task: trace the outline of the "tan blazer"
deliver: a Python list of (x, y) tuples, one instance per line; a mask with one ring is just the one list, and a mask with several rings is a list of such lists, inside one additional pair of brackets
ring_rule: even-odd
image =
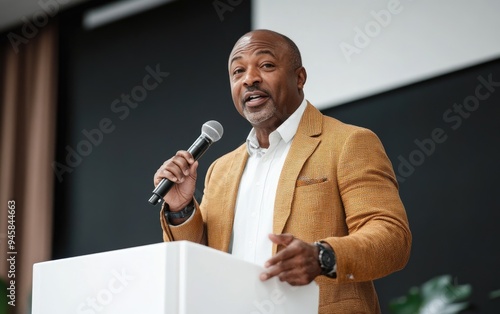
[[(411, 237), (406, 214), (398, 193), (397, 181), (391, 164), (378, 137), (367, 129), (345, 124), (333, 118), (325, 116), (309, 103), (294, 138), (282, 171), (276, 195), (273, 228), (275, 234), (290, 233), (302, 240), (310, 243), (320, 240), (327, 241), (335, 251), (337, 262), (337, 279), (320, 276), (315, 279), (320, 287), (320, 313), (379, 313), (380, 309), (372, 280), (385, 276), (404, 267), (410, 255)], [(245, 143), (238, 148), (215, 161), (207, 172), (203, 199), (190, 220), (179, 226), (169, 226), (163, 216), (163, 209), (160, 216), (165, 241), (184, 240), (207, 244), (216, 249), (227, 252), (233, 227), (234, 211), (240, 179), (248, 157)], [(274, 245), (273, 254), (278, 249)]]

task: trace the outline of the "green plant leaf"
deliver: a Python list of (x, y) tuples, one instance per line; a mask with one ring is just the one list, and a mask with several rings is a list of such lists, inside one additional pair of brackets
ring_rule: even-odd
[(471, 295), (472, 289), (470, 285), (461, 285), (459, 286), (452, 284), (451, 275), (443, 275), (434, 278), (426, 282), (419, 288), (415, 287), (411, 288), (407, 296), (393, 300), (389, 305), (391, 312), (395, 314), (456, 314), (470, 306), (468, 302), (458, 302), (465, 300)]
[(401, 297), (391, 301), (389, 305), (389, 308), (392, 313), (403, 314), (412, 314), (417, 313), (423, 301), (420, 293), (420, 289), (417, 287), (412, 287), (409, 291), (408, 295)]

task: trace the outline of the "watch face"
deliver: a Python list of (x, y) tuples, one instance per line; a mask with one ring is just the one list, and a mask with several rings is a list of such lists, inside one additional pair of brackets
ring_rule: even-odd
[(322, 259), (322, 264), (323, 264), (325, 268), (329, 270), (333, 268), (333, 261), (332, 256), (330, 251), (326, 249), (323, 250)]

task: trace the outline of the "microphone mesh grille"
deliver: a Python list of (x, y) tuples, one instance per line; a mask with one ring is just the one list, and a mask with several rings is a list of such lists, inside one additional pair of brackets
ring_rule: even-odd
[(202, 133), (206, 136), (213, 142), (219, 141), (223, 134), (223, 128), (221, 124), (217, 121), (213, 120), (209, 120), (211, 121), (208, 121), (202, 125)]

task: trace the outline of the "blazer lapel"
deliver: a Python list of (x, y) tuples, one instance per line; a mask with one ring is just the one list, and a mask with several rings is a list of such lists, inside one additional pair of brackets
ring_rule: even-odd
[(236, 201), (241, 177), (245, 168), (248, 156), (246, 145), (243, 145), (238, 148), (225, 177), (225, 188), (224, 188), (226, 196), (222, 198), (224, 202), (221, 207), (221, 226), (230, 226), (230, 228), (220, 228), (221, 244), (221, 250), (227, 252), (229, 248), (233, 227), (235, 212)]
[[(281, 234), (289, 217), (297, 178), (304, 164), (314, 151), (320, 142), (320, 138), (314, 137), (321, 133), (322, 127), (322, 114), (314, 107), (309, 102), (303, 115), (290, 149), (286, 158), (285, 164), (281, 173), (276, 195), (273, 226), (273, 233), (277, 234)], [(273, 254), (277, 253), (277, 246), (273, 244)]]

